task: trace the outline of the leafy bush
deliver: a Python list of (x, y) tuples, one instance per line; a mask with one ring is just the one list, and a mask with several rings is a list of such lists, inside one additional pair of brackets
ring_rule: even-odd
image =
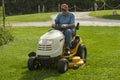
[(10, 31), (10, 29), (6, 28), (0, 27), (0, 46), (9, 42), (13, 40), (13, 37)]
[(8, 43), (8, 42), (13, 40), (13, 37), (10, 31), (10, 29), (6, 28), (8, 27), (4, 28), (3, 28), (1, 24), (2, 24), (2, 7), (0, 7), (0, 46), (4, 44)]
[(0, 25), (2, 22), (2, 7), (0, 7)]

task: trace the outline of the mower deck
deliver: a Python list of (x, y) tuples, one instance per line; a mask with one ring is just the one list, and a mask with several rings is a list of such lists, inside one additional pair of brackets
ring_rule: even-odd
[(69, 67), (71, 68), (78, 67), (84, 64), (84, 62), (82, 58), (81, 60), (79, 56), (74, 56), (76, 57), (73, 57), (71, 62), (69, 62)]

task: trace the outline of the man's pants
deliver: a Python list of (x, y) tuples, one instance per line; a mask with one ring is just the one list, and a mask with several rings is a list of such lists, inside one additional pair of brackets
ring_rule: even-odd
[(69, 48), (73, 46), (71, 44), (72, 38), (75, 34), (75, 28), (73, 29), (66, 29), (64, 30), (65, 40), (66, 47)]

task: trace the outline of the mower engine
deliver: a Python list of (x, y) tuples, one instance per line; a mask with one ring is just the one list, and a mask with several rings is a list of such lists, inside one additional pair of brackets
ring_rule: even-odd
[(62, 32), (58, 30), (51, 30), (47, 32), (47, 33), (40, 37), (38, 44), (38, 49), (36, 53), (37, 56), (49, 56), (51, 58), (56, 57), (61, 55), (63, 51), (64, 42), (65, 40), (64, 36)]

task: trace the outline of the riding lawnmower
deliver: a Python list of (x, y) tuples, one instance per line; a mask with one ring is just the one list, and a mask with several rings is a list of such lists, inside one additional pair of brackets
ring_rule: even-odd
[[(38, 48), (36, 52), (31, 52), (27, 55), (29, 56), (28, 63), (28, 69), (32, 71), (33, 70), (34, 70), (44, 67), (50, 67), (57, 68), (58, 72), (63, 73), (67, 71), (69, 67), (70, 68), (77, 68), (85, 63), (86, 63), (87, 51), (86, 47), (83, 43), (82, 45), (82, 38), (81, 40), (80, 36), (74, 35), (71, 42), (72, 46), (70, 49), (70, 55), (65, 56), (65, 38), (64, 34), (60, 30), (52, 29), (53, 30), (49, 30), (48, 32), (41, 36), (38, 42)], [(79, 23), (77, 23), (77, 25), (75, 27), (76, 30), (79, 30)]]

